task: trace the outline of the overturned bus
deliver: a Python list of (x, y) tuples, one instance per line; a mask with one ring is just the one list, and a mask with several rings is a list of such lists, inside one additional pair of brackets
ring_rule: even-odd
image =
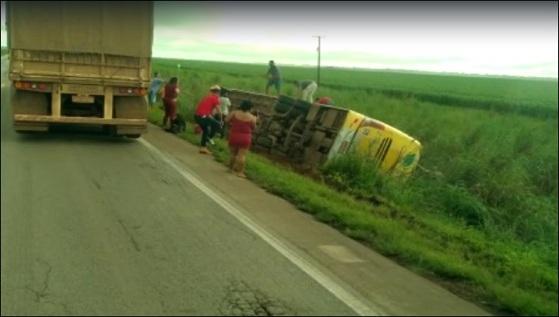
[(242, 100), (250, 100), (259, 116), (259, 122), (253, 134), (253, 147), (256, 151), (268, 153), (270, 157), (287, 161), (304, 170), (311, 170), (340, 155), (351, 152), (374, 160), (381, 171), (394, 175), (406, 176), (411, 174), (417, 166), (421, 153), (422, 146), (419, 141), (397, 129), (377, 120), (351, 110), (327, 105), (314, 104), (284, 96), (275, 97), (241, 90), (228, 90), (233, 109), (238, 108)]

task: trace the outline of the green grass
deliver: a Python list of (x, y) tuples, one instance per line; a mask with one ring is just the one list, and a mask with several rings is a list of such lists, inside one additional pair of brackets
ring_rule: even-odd
[[(331, 89), (341, 89), (354, 92), (381, 93), (388, 96), (401, 98), (412, 97), (422, 101), (458, 107), (491, 109), (500, 112), (514, 112), (529, 116), (548, 118), (557, 118), (557, 104), (558, 100), (557, 79), (538, 79), (460, 76), (456, 75), (428, 74), (362, 70), (352, 70), (337, 68), (324, 68), (321, 73), (321, 87)], [(263, 90), (266, 65), (195, 61), (181, 61), (182, 65), (188, 70), (231, 76), (239, 79), (248, 77), (259, 78), (258, 90)], [(288, 84), (298, 79), (316, 79), (316, 69), (311, 67), (300, 67), (280, 66), (284, 81)], [(166, 68), (176, 68), (177, 61), (156, 59), (156, 64)]]
[[(441, 178), (434, 178), (419, 171), (411, 181), (412, 184), (419, 183), (410, 203), (423, 204), (425, 208), (434, 207), (438, 210), (446, 210), (441, 207), (442, 200), (433, 200), (437, 198), (445, 199), (444, 192), (455, 192), (454, 188), (463, 189), (485, 207), (497, 210), (492, 212), (484, 212), (484, 216), (494, 223), (486, 223), (490, 227), (498, 226), (498, 231), (509, 231), (527, 242), (536, 241), (557, 245), (557, 120), (542, 120), (513, 115), (496, 115), (479, 110), (442, 108), (412, 100), (391, 100), (382, 96), (367, 96), (375, 107), (357, 106), (351, 108), (389, 123), (413, 135), (421, 141), (424, 146), (423, 157), (419, 163), (426, 168), (441, 173)], [(339, 94), (341, 100), (352, 98)], [(421, 190), (425, 187), (434, 191)], [(375, 186), (367, 186), (371, 189)]]
[[(320, 87), (319, 94), (333, 96), (338, 106), (350, 108), (386, 122), (418, 138), (424, 146), (423, 156), (420, 162), (423, 168), (406, 181), (392, 179), (375, 172), (368, 162), (354, 157), (345, 157), (322, 168), (324, 182), (317, 182), (293, 173), (287, 169), (253, 154), (249, 156), (247, 173), (252, 180), (271, 191), (287, 199), (324, 222), (421, 272), (432, 272), (467, 292), (473, 300), (491, 303), (493, 308), (516, 314), (557, 315), (557, 119), (529, 116), (516, 112), (506, 113), (441, 105), (411, 97), (391, 96), (373, 91)], [(179, 99), (180, 111), (191, 118), (195, 104), (203, 97), (210, 85), (218, 83), (222, 86), (262, 92), (265, 80), (257, 74), (254, 67), (234, 64), (197, 62), (181, 62), (184, 72), (179, 76), (182, 93)], [(156, 61), (153, 68), (167, 78), (176, 74), (175, 61)], [(228, 155), (224, 147), (218, 147), (216, 154), (217, 160), (226, 161)], [(157, 121), (160, 114), (157, 109), (150, 114), (150, 120)], [(197, 137), (187, 133), (182, 136), (197, 144)], [(295, 87), (285, 85), (284, 93), (292, 95)], [(376, 206), (370, 202), (379, 199), (384, 202)], [(351, 84), (364, 84), (354, 80)], [(376, 77), (376, 71), (368, 74)]]

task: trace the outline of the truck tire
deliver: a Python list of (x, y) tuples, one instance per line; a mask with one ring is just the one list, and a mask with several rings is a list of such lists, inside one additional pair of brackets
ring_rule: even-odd
[(278, 99), (278, 103), (282, 103), (291, 105), (296, 103), (297, 101), (298, 100), (291, 97), (283, 95), (280, 95)]
[(292, 104), (280, 103), (279, 102), (275, 104), (274, 108), (275, 112), (280, 113), (282, 114), (287, 112), (292, 108)]
[(294, 105), (295, 108), (297, 108), (306, 113), (310, 108), (312, 105), (312, 104), (306, 101), (300, 100), (298, 100)]

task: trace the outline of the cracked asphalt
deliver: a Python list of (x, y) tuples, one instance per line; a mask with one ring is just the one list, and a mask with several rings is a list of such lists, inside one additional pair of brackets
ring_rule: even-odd
[(139, 142), (102, 136), (94, 133), (60, 131), (44, 135), (19, 135), (13, 132), (10, 118), (9, 87), (6, 83), (6, 62), (2, 59), (1, 149), (1, 315), (308, 315), (353, 315), (353, 311), (225, 211), (216, 203), (146, 150)]

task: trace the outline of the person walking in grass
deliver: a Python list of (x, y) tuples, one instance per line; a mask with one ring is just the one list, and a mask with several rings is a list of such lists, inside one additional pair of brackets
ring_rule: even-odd
[(270, 86), (274, 86), (276, 90), (277, 95), (281, 94), (280, 93), (281, 83), (281, 76), (279, 70), (272, 59), (269, 62), (269, 68), (267, 74), (268, 81), (265, 89), (265, 93), (268, 94)]
[(221, 122), (217, 121), (213, 116), (215, 110), (217, 114), (221, 114), (221, 110), (219, 106), (220, 103), (219, 98), (221, 88), (217, 85), (215, 85), (210, 88), (210, 93), (201, 100), (196, 109), (194, 118), (196, 123), (199, 125), (202, 130), (200, 153), (205, 154), (212, 154), (207, 148), (207, 143), (212, 142), (211, 140), (221, 125)]
[(169, 130), (171, 126), (171, 122), (176, 119), (177, 111), (177, 106), (178, 94), (180, 93), (180, 89), (178, 87), (178, 81), (177, 77), (172, 77), (166, 85), (162, 91), (162, 97), (161, 95), (163, 101), (165, 114), (163, 120), (164, 129)]
[(317, 83), (311, 80), (300, 80), (295, 82), (296, 87), (297, 85), (298, 93), (298, 97), (302, 100), (306, 101), (310, 103), (313, 103), (313, 96), (316, 91), (317, 87)]
[(230, 158), (229, 167), (231, 171), (241, 178), (246, 178), (245, 169), (246, 155), (250, 148), (252, 141), (252, 134), (257, 122), (257, 117), (251, 114), (250, 111), (253, 105), (249, 100), (243, 100), (240, 105), (240, 110), (234, 110), (227, 116), (226, 120), (229, 124), (229, 140)]
[(155, 104), (157, 99), (157, 95), (163, 82), (158, 72), (155, 72), (149, 90), (149, 103), (150, 107), (154, 105)]

